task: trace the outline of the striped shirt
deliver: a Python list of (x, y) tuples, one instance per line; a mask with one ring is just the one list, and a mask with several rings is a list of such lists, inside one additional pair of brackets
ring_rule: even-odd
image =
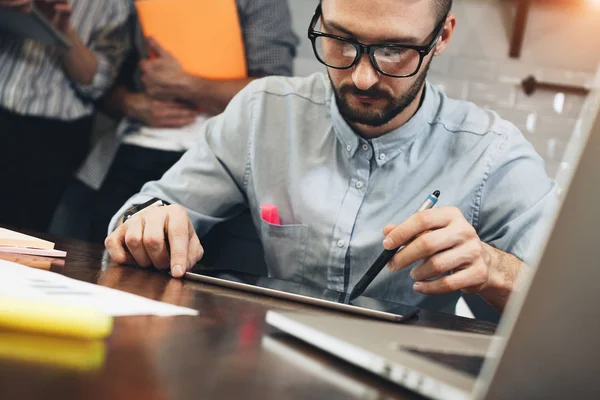
[(113, 83), (121, 61), (129, 45), (127, 22), (130, 11), (130, 0), (68, 0), (73, 9), (70, 21), (83, 42), (97, 57), (97, 70), (90, 85), (82, 85), (70, 80), (61, 66), (60, 53), (56, 48), (39, 43), (30, 39), (23, 39), (0, 31), (0, 107), (20, 115), (42, 117), (71, 121), (91, 114), (93, 110), (93, 101), (102, 95)]
[[(249, 77), (262, 77), (270, 75), (293, 75), (293, 61), (299, 41), (292, 29), (290, 10), (286, 0), (236, 0), (237, 7), (244, 43), (248, 73)], [(201, 116), (194, 124), (179, 130), (160, 129), (145, 127), (136, 121), (124, 119), (115, 133), (105, 135), (96, 145), (76, 176), (92, 188), (99, 189), (108, 171), (120, 144), (123, 140), (127, 143), (164, 150), (177, 151), (186, 151), (190, 143), (195, 143), (206, 116)], [(138, 28), (135, 37), (136, 47), (143, 45)]]

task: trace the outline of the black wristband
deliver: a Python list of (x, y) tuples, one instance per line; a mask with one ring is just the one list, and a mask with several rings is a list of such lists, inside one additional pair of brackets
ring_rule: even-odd
[(161, 199), (153, 198), (148, 201), (144, 203), (130, 207), (123, 215), (123, 223), (126, 221), (136, 213), (148, 207), (155, 205), (162, 206), (167, 206), (171, 204)]

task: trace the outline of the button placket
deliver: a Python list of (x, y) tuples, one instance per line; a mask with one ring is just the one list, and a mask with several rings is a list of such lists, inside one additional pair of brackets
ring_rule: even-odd
[(349, 190), (345, 197), (340, 209), (340, 216), (337, 221), (333, 231), (333, 240), (331, 244), (328, 271), (328, 288), (332, 290), (343, 291), (344, 289), (347, 264), (346, 255), (351, 245), (352, 233), (362, 203), (366, 194), (365, 188), (369, 179), (371, 159), (373, 155), (373, 151), (371, 147), (367, 145), (367, 151), (363, 150), (363, 144), (358, 145), (359, 154), (351, 159), (352, 175)]

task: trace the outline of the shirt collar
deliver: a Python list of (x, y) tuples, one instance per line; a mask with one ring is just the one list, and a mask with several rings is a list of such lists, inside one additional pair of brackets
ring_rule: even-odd
[(428, 130), (430, 121), (436, 105), (436, 101), (430, 84), (426, 83), (424, 91), (424, 98), (420, 107), (410, 120), (398, 128), (378, 138), (366, 140), (357, 135), (351, 127), (340, 114), (334, 94), (332, 92), (332, 98), (330, 102), (330, 109), (334, 130), (338, 140), (343, 147), (350, 158), (353, 158), (359, 147), (368, 142), (372, 146), (377, 165), (381, 167), (387, 162), (391, 160), (408, 148), (419, 134)]

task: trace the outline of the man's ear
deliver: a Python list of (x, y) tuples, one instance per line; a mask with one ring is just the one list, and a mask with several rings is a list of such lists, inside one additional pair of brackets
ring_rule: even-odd
[(444, 52), (448, 46), (453, 35), (457, 20), (455, 14), (449, 14), (446, 19), (442, 34), (435, 47), (434, 52), (434, 56), (438, 56)]

